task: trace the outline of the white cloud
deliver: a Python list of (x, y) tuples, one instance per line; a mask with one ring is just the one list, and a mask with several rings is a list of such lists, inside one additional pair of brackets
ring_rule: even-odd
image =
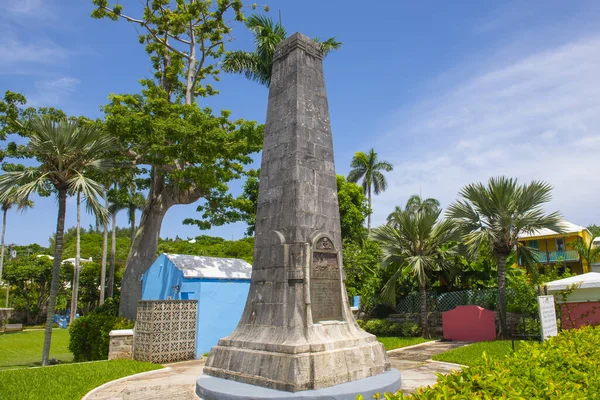
[(75, 92), (80, 82), (78, 79), (70, 77), (57, 78), (57, 79), (38, 81), (35, 84), (35, 92), (26, 96), (28, 100), (28, 105), (36, 107), (50, 106), (57, 107), (63, 105), (70, 95)]
[(4, 16), (16, 20), (24, 19), (49, 20), (55, 19), (56, 15), (52, 8), (54, 7), (48, 5), (49, 1), (47, 0), (0, 0), (0, 8), (4, 9)]
[[(67, 60), (69, 53), (66, 49), (49, 40), (38, 40), (28, 43), (11, 38), (6, 38), (0, 42), (0, 67), (3, 72), (10, 72), (14, 68), (18, 68), (28, 64), (57, 65)], [(16, 69), (12, 72), (18, 72)]]
[[(554, 198), (548, 209), (561, 211), (566, 218), (580, 224), (600, 223), (600, 211), (597, 205), (600, 180), (598, 168), (595, 164), (600, 152), (600, 37), (590, 37), (526, 56), (510, 64), (493, 67), (475, 77), (459, 83), (445, 93), (431, 94), (418, 106), (402, 110), (398, 115), (398, 121), (385, 138), (379, 150), (381, 158), (394, 162), (395, 170), (389, 174), (389, 189), (374, 199), (374, 222), (382, 222), (395, 205), (401, 204), (412, 194), (421, 191), (423, 196), (438, 198), (445, 206), (456, 198), (459, 190), (466, 184), (476, 181), (486, 181), (490, 176), (503, 175), (518, 177), (521, 182), (539, 178), (554, 185)], [(395, 153), (383, 149), (400, 149)]]

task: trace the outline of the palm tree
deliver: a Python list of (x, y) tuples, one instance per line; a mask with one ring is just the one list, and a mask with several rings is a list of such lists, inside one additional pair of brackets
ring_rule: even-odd
[(579, 254), (581, 258), (585, 260), (589, 268), (591, 268), (591, 265), (596, 262), (600, 259), (600, 247), (593, 248), (593, 237), (587, 245), (580, 237), (578, 240), (573, 242), (569, 243)]
[[(108, 238), (108, 224), (102, 224), (103, 228), (103, 236), (102, 259), (101, 263), (100, 296), (99, 303), (100, 305), (104, 304), (105, 299), (106, 277), (107, 256)], [(108, 197), (105, 191), (105, 208), (108, 209), (109, 205)]]
[(138, 192), (130, 192), (130, 193), (127, 199), (127, 206), (128, 216), (130, 223), (130, 230), (131, 228), (130, 237), (130, 242), (132, 245), (135, 237), (136, 217), (135, 213), (139, 210), (139, 211), (143, 210), (144, 205), (145, 207), (146, 200), (142, 193)]
[(69, 323), (74, 322), (76, 317), (77, 311), (79, 285), (80, 267), (81, 269), (80, 257), (81, 259), (80, 244), (81, 208), (81, 192), (77, 190), (77, 212), (76, 235), (76, 255), (75, 260), (73, 281), (72, 290), (72, 294)]
[(112, 230), (109, 273), (107, 297), (114, 297), (114, 279), (116, 255), (116, 234), (117, 222), (116, 217), (118, 212), (122, 210), (127, 210), (131, 230), (130, 234), (131, 246), (135, 237), (135, 220), (136, 222), (135, 212), (142, 209), (146, 201), (142, 193), (136, 192), (134, 188), (129, 184), (125, 184), (119, 188), (115, 181), (114, 187), (108, 196), (112, 198), (112, 203), (107, 207), (112, 217)]
[(539, 229), (548, 228), (558, 232), (563, 232), (560, 215), (557, 211), (546, 216), (542, 206), (551, 200), (551, 185), (541, 181), (533, 181), (529, 184), (518, 184), (516, 179), (501, 177), (489, 179), (487, 186), (481, 183), (467, 185), (459, 193), (462, 198), (449, 206), (447, 215), (456, 221), (461, 229), (463, 242), (471, 255), (475, 256), (483, 244), (489, 246), (497, 263), (498, 285), (498, 309), (500, 317), (500, 329), (499, 336), (503, 338), (508, 336), (506, 321), (506, 269), (507, 259), (512, 251), (527, 266), (533, 265), (534, 255), (531, 249), (518, 242), (519, 233), (531, 233)]
[[(225, 72), (243, 74), (248, 79), (269, 87), (270, 83), (273, 57), (276, 46), (287, 37), (287, 32), (279, 22), (274, 22), (271, 18), (261, 15), (254, 14), (248, 17), (246, 21), (246, 26), (254, 34), (255, 48), (254, 52), (239, 51), (229, 52), (225, 55), (222, 68)], [(342, 43), (335, 40), (336, 37), (321, 41), (317, 38), (313, 39), (319, 44), (324, 56), (333, 50), (337, 50), (341, 47)]]
[(414, 213), (426, 211), (431, 213), (436, 212), (440, 210), (440, 204), (438, 200), (433, 198), (422, 199), (420, 195), (414, 194), (409, 199), (406, 204), (405, 209)]
[[(376, 153), (371, 149), (367, 154), (360, 152), (356, 152), (351, 162), (352, 171), (351, 169), (347, 179), (350, 182), (356, 183), (362, 179), (362, 185), (368, 199), (369, 208), (372, 209), (372, 191), (379, 194), (387, 189), (387, 180), (381, 171), (389, 172), (393, 170), (393, 166), (388, 161), (379, 161)], [(370, 233), (371, 219), (371, 214), (368, 215), (368, 233)]]
[[(3, 224), (1, 237), (0, 250), (0, 285), (2, 282), (2, 277), (4, 260), (5, 244), (5, 238), (7, 215), (8, 211), (15, 205), (19, 211), (23, 211), (27, 208), (33, 207), (33, 202), (29, 201), (20, 201), (20, 199), (16, 198), (13, 193), (12, 195), (7, 195), (6, 200), (3, 201), (0, 207), (2, 209), (3, 217)], [(9, 308), (9, 286), (7, 283), (6, 294), (6, 307)], [(13, 191), (16, 188), (12, 188)]]
[[(428, 198), (423, 200), (420, 195), (415, 194), (410, 197), (405, 206), (404, 210), (415, 213), (420, 212), (426, 211), (431, 213), (436, 212), (440, 210), (440, 204), (438, 200), (433, 198)], [(394, 214), (399, 211), (403, 211), (400, 206), (396, 206), (393, 212), (388, 215), (387, 219), (388, 223), (392, 223), (394, 219)]]
[(85, 176), (84, 172), (94, 170), (100, 171), (106, 168), (108, 163), (106, 159), (107, 152), (113, 148), (113, 139), (94, 127), (67, 120), (54, 121), (47, 117), (43, 118), (32, 118), (29, 123), (31, 131), (26, 149), (29, 155), (39, 162), (40, 166), (28, 168), (22, 171), (8, 172), (0, 175), (0, 202), (6, 201), (11, 192), (11, 188), (15, 188), (14, 193), (18, 201), (27, 201), (32, 194), (55, 192), (58, 198), (58, 210), (54, 261), (51, 286), (47, 309), (45, 333), (42, 360), (44, 367), (48, 363), (52, 332), (52, 326), (59, 286), (59, 277), (62, 258), (64, 229), (67, 196), (80, 192), (86, 200), (86, 205), (104, 220), (108, 218), (107, 210), (103, 208), (99, 201), (103, 193), (103, 188), (99, 183)]
[(383, 267), (393, 266), (396, 270), (384, 287), (382, 293), (382, 298), (387, 304), (395, 305), (396, 291), (396, 283), (399, 277), (405, 274), (409, 274), (418, 280), (421, 303), (421, 323), (424, 337), (428, 335), (426, 290), (428, 278), (433, 271), (447, 268), (449, 258), (455, 254), (456, 240), (456, 231), (455, 224), (450, 220), (439, 220), (441, 210), (433, 212), (426, 211), (414, 213), (409, 210), (400, 210), (393, 213), (392, 218), (393, 223), (383, 225), (374, 229), (370, 237), (380, 243), (383, 256)]

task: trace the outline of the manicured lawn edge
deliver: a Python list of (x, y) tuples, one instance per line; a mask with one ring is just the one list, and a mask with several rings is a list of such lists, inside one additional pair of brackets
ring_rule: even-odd
[(40, 368), (25, 368), (0, 371), (0, 398), (12, 399), (79, 400), (90, 391), (108, 382), (112, 382), (125, 377), (129, 378), (135, 374), (165, 369), (160, 365), (130, 360), (113, 360), (111, 361), (101, 361), (60, 365)]
[(111, 381), (105, 383), (93, 389), (83, 396), (81, 400), (86, 400), (98, 391), (102, 389), (113, 385), (114, 384), (133, 378), (136, 378), (161, 372), (166, 372), (171, 370), (171, 367), (165, 367), (165, 368), (149, 371), (147, 371), (127, 376)]
[(392, 353), (401, 352), (405, 350), (419, 347), (427, 345), (435, 342), (439, 342), (441, 340), (428, 340), (428, 341), (421, 343), (416, 344), (403, 347), (395, 348), (396, 349), (387, 350), (387, 353)]

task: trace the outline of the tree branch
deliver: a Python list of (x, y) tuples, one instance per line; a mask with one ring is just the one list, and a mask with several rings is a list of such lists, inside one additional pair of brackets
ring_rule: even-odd
[(158, 42), (172, 51), (185, 58), (190, 60), (190, 56), (188, 54), (181, 51), (172, 46), (165, 41), (158, 37), (158, 35), (151, 29), (146, 21), (138, 19), (119, 13), (115, 13), (110, 7), (105, 6), (101, 7), (108, 12), (118, 16), (130, 22), (136, 23), (144, 27), (154, 38)]

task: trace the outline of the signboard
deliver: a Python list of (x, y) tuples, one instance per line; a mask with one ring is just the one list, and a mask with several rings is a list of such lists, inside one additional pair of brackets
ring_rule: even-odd
[(540, 321), (541, 331), (542, 340), (546, 340), (548, 337), (555, 336), (558, 334), (554, 300), (554, 296), (550, 295), (544, 296), (538, 296), (538, 301)]
[(337, 252), (328, 238), (323, 238), (318, 241), (315, 251), (313, 250), (310, 286), (312, 317), (314, 323), (327, 320), (343, 320), (342, 313), (341, 279)]
[(11, 253), (10, 254), (12, 259), (16, 258), (17, 256), (17, 251), (15, 250), (11, 250)]

